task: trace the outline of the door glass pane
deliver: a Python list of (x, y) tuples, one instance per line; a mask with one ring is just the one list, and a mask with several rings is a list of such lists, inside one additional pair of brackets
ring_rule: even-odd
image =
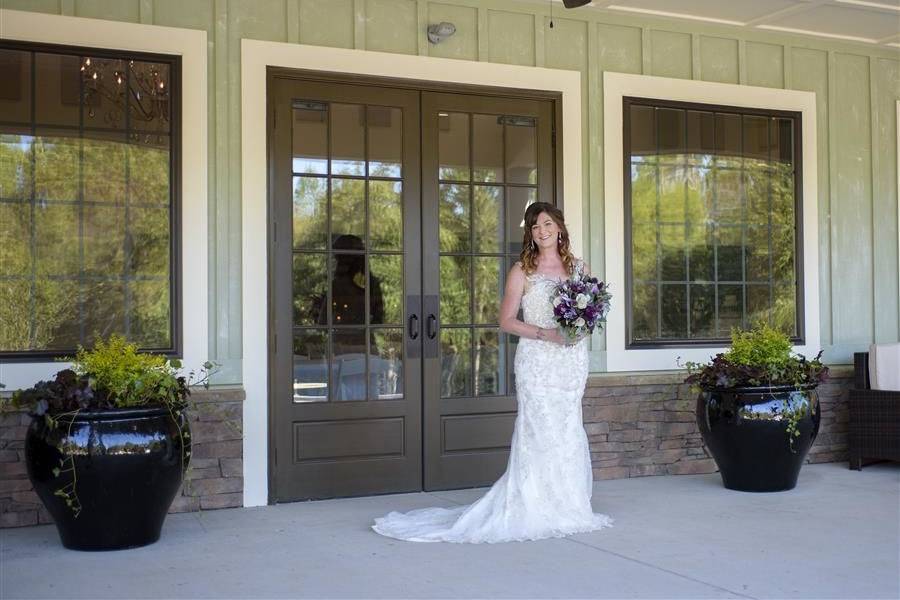
[(327, 330), (321, 329), (295, 331), (293, 341), (293, 402), (298, 403), (328, 401), (328, 376), (327, 347), (328, 341)]
[(369, 360), (370, 377), (369, 394), (371, 399), (382, 400), (398, 399), (403, 397), (404, 392), (403, 385), (403, 329), (380, 329), (373, 330)]
[(470, 177), (469, 164), (469, 115), (464, 113), (453, 113), (439, 112), (438, 117), (439, 176), (440, 180), (458, 181), (468, 181)]
[(463, 185), (441, 184), (439, 188), (439, 246), (441, 252), (467, 252), (470, 248), (470, 185)]
[(471, 330), (464, 328), (442, 329), (440, 333), (441, 350), (440, 354), (441, 370), (441, 397), (472, 396), (471, 351)]
[(507, 195), (507, 217), (506, 222), (508, 251), (511, 253), (517, 253), (521, 251), (524, 238), (524, 219), (525, 211), (528, 206), (536, 201), (536, 188), (527, 187), (509, 187), (506, 189)]
[(503, 186), (491, 186), (475, 185), (473, 197), (474, 219), (474, 251), (488, 253), (503, 252)]
[(365, 324), (365, 305), (367, 284), (365, 266), (366, 254), (334, 253), (332, 257), (333, 266), (332, 277), (332, 325)]
[(331, 119), (331, 173), (337, 175), (365, 175), (365, 107), (361, 105), (332, 103), (330, 107)]
[(403, 268), (402, 255), (369, 255), (370, 279), (370, 324), (400, 324), (402, 320), (403, 298)]
[(475, 396), (488, 395), (499, 395), (505, 393), (505, 362), (501, 352), (501, 338), (499, 330), (493, 329), (476, 329), (476, 336), (474, 350)]
[(505, 124), (506, 138), (505, 152), (506, 156), (506, 181), (510, 183), (527, 184), (537, 184), (536, 126), (532, 125), (519, 125)]
[(292, 169), (294, 173), (319, 174), (324, 174), (328, 172), (327, 111), (326, 105), (309, 108), (293, 108), (292, 139), (293, 152), (292, 159)]
[(369, 176), (401, 178), (402, 154), (402, 112), (399, 108), (367, 106), (367, 115), (369, 160)]
[(338, 401), (359, 400), (365, 400), (367, 396), (366, 375), (366, 330), (362, 328), (355, 329), (332, 329), (333, 349), (331, 374), (332, 378), (333, 399)]
[(499, 257), (474, 257), (475, 272), (474, 283), (474, 323), (483, 324), (496, 324), (498, 320), (500, 300), (503, 292), (503, 284), (501, 270), (503, 266), (503, 259)]
[(365, 181), (360, 179), (354, 179), (332, 178), (331, 185), (332, 234), (336, 244), (341, 237), (348, 237), (342, 242), (346, 245), (358, 246), (359, 251), (364, 249), (365, 233)]
[(368, 181), (369, 191), (369, 218), (370, 248), (376, 250), (402, 250), (403, 224), (402, 197), (402, 181)]
[(467, 324), (472, 322), (470, 305), (471, 291), (470, 271), (472, 258), (465, 256), (441, 256), (440, 261), (440, 319), (442, 324)]
[(495, 182), (502, 183), (504, 179), (504, 168), (503, 125), (499, 123), (497, 115), (484, 115), (474, 114), (473, 119), (473, 180), (483, 182)]
[(327, 287), (326, 258), (324, 254), (304, 254), (298, 253), (293, 255), (293, 302), (293, 322), (295, 326), (304, 325), (325, 325), (327, 321)]
[(298, 249), (325, 249), (327, 242), (327, 179), (322, 177), (304, 177), (294, 176), (293, 181), (293, 248)]

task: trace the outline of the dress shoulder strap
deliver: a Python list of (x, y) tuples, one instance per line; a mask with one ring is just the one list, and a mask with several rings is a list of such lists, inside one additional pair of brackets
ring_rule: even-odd
[[(525, 281), (523, 291), (523, 296), (528, 292), (531, 287), (532, 283), (532, 278), (526, 274), (524, 275)], [(517, 266), (521, 269), (523, 269), (523, 275), (524, 271), (521, 261), (516, 261), (513, 266)]]

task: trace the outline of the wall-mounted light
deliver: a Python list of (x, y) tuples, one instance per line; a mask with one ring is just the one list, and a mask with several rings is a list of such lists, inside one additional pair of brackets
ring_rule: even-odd
[(451, 36), (456, 32), (456, 28), (454, 24), (449, 22), (440, 22), (442, 23), (429, 25), (427, 29), (427, 36), (429, 41), (433, 44), (437, 44)]

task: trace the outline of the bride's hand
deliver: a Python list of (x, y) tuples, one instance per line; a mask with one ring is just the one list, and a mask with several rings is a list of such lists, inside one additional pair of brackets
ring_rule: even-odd
[(543, 340), (546, 341), (551, 342), (562, 345), (566, 345), (569, 344), (569, 340), (564, 336), (556, 329), (543, 328)]

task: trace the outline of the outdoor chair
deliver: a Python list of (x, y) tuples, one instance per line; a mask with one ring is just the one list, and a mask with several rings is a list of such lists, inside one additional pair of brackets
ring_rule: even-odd
[(861, 470), (863, 459), (883, 459), (900, 461), (900, 391), (890, 390), (874, 390), (870, 388), (869, 365), (869, 352), (854, 353), (855, 378), (854, 386), (849, 393), (849, 465), (851, 469)]

